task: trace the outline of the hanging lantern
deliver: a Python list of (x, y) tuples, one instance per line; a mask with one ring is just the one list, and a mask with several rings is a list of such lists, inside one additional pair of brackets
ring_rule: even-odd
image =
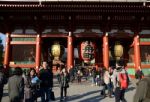
[(85, 62), (83, 63), (87, 63), (91, 62), (91, 59), (92, 61), (95, 57), (96, 52), (95, 48), (96, 50), (95, 45), (93, 42), (89, 41), (85, 41), (81, 43), (80, 48), (80, 53), (81, 59)]
[(51, 52), (54, 58), (54, 60), (59, 60), (59, 59), (64, 52), (64, 47), (60, 45), (58, 41), (54, 42), (54, 43), (51, 48)]
[(121, 42), (116, 42), (114, 48), (114, 54), (116, 58), (116, 60), (120, 60), (121, 56), (122, 58), (123, 52), (123, 46), (119, 43)]

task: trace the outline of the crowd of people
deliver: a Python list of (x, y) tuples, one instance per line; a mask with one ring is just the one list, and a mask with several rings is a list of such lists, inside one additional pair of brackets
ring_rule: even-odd
[[(127, 88), (127, 87), (125, 88), (121, 88), (120, 84), (121, 84), (123, 83), (119, 80), (121, 79), (119, 75), (122, 74), (126, 76), (126, 83), (123, 84), (126, 84), (128, 86), (129, 84), (129, 79), (126, 71), (123, 64), (121, 62), (117, 62), (116, 65), (116, 67), (115, 68), (109, 67), (111, 68), (104, 68), (106, 67), (100, 68), (99, 67), (97, 71), (95, 67), (94, 67), (91, 72), (92, 80), (92, 86), (94, 86), (98, 85), (102, 87), (101, 94), (103, 98), (107, 97), (107, 96), (111, 98), (114, 96), (115, 96), (115, 102), (121, 102), (119, 101), (126, 102), (125, 98), (124, 97), (125, 91)], [(107, 94), (106, 92), (107, 89)]]
[[(0, 66), (0, 102), (3, 96), (3, 89), (5, 84), (8, 83), (8, 90), (9, 98), (10, 102), (37, 102), (37, 98), (41, 97), (41, 102), (50, 102), (51, 100), (55, 100), (55, 96), (53, 90), (53, 74), (51, 68), (48, 68), (51, 66), (48, 66), (47, 62), (43, 62), (43, 64), (39, 70), (39, 72), (36, 71), (35, 68), (30, 68), (28, 72), (27, 73), (23, 73), (22, 69), (20, 67), (16, 67), (11, 75), (7, 78), (3, 71), (3, 66)], [(65, 65), (60, 65), (60, 72), (58, 78), (60, 86), (60, 101), (62, 101), (66, 98), (67, 94), (67, 89), (69, 86), (69, 82), (70, 78), (67, 70), (66, 69)]]
[[(14, 70), (12, 75), (8, 78), (7, 79), (3, 71), (3, 66), (0, 66), (0, 102), (2, 98), (3, 94), (3, 88), (6, 83), (8, 83), (8, 91), (10, 102), (37, 102), (37, 98), (41, 97), (41, 102), (50, 102), (51, 100), (55, 100), (55, 96), (53, 90), (53, 74), (48, 65), (45, 61), (43, 64), (40, 69), (38, 74), (34, 68), (30, 68), (29, 72), (25, 74), (23, 73), (21, 68), (18, 67)], [(123, 64), (118, 61), (116, 64), (115, 68), (109, 67), (111, 68), (104, 68), (106, 67), (96, 69), (96, 67), (93, 67), (86, 75), (87, 77), (90, 76), (92, 77), (92, 86), (100, 86), (102, 89), (100, 93), (100, 94), (103, 98), (107, 97), (107, 96), (111, 98), (114, 96), (115, 98), (115, 102), (127, 102), (124, 96), (129, 84), (129, 77)], [(68, 71), (65, 65), (63, 64), (58, 64), (57, 67), (57, 77), (60, 88), (60, 100), (61, 102), (65, 100), (67, 96), (67, 90), (69, 87), (69, 82), (73, 82), (75, 76), (74, 71), (76, 71), (72, 68)], [(141, 73), (137, 71), (135, 76), (138, 80), (137, 85), (137, 89), (134, 98), (133, 102), (150, 102), (150, 77), (147, 77), (143, 78), (143, 74), (141, 70), (140, 69)], [(81, 79), (83, 75), (83, 74), (81, 69), (77, 69), (76, 74), (78, 83), (81, 83)]]
[(12, 76), (8, 78), (8, 90), (10, 101), (11, 102), (37, 102), (37, 98), (40, 97), (42, 102), (50, 102), (51, 98), (51, 93), (53, 85), (53, 75), (51, 71), (48, 67), (47, 65), (48, 64), (44, 62), (43, 65), (40, 70), (39, 73), (36, 73), (36, 70), (33, 68), (31, 68), (27, 74), (23, 74), (22, 69), (18, 67), (16, 68), (15, 69)]

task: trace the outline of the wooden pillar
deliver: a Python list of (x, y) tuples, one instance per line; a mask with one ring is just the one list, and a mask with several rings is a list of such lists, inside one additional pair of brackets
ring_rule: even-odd
[(4, 61), (4, 67), (7, 68), (9, 67), (9, 61), (10, 57), (9, 59), (10, 55), (10, 33), (6, 33), (6, 43), (5, 48)]
[(68, 71), (71, 67), (72, 69), (74, 65), (74, 54), (73, 41), (72, 32), (69, 32), (69, 35), (67, 41), (68, 39), (67, 45), (67, 49), (68, 47), (67, 52), (67, 68), (69, 68)]
[(40, 67), (41, 57), (41, 37), (38, 33), (36, 40), (36, 61), (35, 59), (36, 63), (35, 61), (36, 65), (36, 71), (38, 72)]
[(134, 38), (134, 58), (135, 68), (137, 71), (140, 67), (141, 69), (141, 65), (140, 52), (140, 46), (139, 35), (136, 35)]
[(104, 67), (108, 68), (109, 66), (109, 48), (108, 37), (108, 33), (105, 33), (103, 37), (103, 63)]

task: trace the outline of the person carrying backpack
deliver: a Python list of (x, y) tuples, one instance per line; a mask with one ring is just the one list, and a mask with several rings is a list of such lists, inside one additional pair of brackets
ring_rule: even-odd
[(122, 66), (120, 62), (119, 62), (117, 63), (116, 64), (116, 69), (114, 69), (113, 74), (113, 81), (115, 96), (115, 102), (121, 102), (119, 101), (126, 102), (127, 102), (124, 97), (125, 93), (125, 90), (128, 88), (129, 80), (127, 73), (123, 66)]

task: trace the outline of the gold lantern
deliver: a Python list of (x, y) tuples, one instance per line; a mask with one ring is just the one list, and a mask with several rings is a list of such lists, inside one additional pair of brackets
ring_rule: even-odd
[(51, 48), (51, 52), (54, 57), (54, 60), (59, 60), (59, 58), (61, 54), (61, 47), (59, 43), (60, 42), (54, 42), (54, 43)]
[(123, 52), (123, 46), (119, 43), (121, 42), (116, 42), (114, 48), (114, 54), (116, 58), (116, 60), (120, 60), (121, 56), (122, 58)]

